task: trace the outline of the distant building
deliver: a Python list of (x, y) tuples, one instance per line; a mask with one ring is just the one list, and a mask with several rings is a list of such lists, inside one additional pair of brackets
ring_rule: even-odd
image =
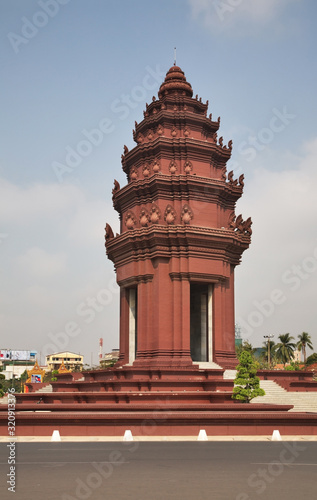
[(118, 361), (119, 357), (119, 349), (111, 349), (113, 350), (109, 353), (106, 353), (100, 361), (100, 366), (103, 368), (105, 368), (109, 366), (112, 366)]
[(14, 378), (18, 379), (27, 370), (31, 368), (34, 364), (36, 360), (37, 351), (23, 350), (0, 349), (0, 366), (2, 370), (2, 374), (5, 376), (5, 380), (11, 380)]
[(83, 356), (79, 354), (67, 351), (63, 352), (55, 353), (46, 356), (46, 363), (50, 371), (51, 370), (59, 370), (63, 362), (67, 370), (76, 371), (74, 370), (81, 371), (83, 368)]
[(5, 367), (1, 373), (5, 376), (5, 380), (19, 379), (24, 372), (30, 368), (34, 363), (34, 361), (32, 365), (28, 364), (29, 365), (20, 365), (22, 364), (17, 365), (13, 363), (9, 364), (6, 364)]
[(293, 361), (296, 362), (301, 362), (301, 351), (297, 350), (294, 351), (294, 356)]
[(236, 347), (241, 347), (242, 345), (242, 339), (240, 338), (235, 337), (235, 347), (238, 348)]

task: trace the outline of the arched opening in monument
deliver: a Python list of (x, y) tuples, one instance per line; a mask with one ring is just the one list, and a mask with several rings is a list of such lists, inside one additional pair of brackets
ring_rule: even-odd
[(129, 364), (132, 364), (136, 357), (137, 345), (137, 288), (130, 288), (128, 291), (129, 313)]
[(212, 361), (212, 285), (204, 284), (190, 284), (190, 348), (192, 360), (198, 362), (208, 362)]

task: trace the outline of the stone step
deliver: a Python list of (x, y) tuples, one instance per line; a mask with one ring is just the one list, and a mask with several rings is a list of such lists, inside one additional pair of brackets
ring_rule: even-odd
[(275, 382), (271, 380), (260, 380), (260, 387), (264, 389), (266, 393), (265, 396), (260, 396), (252, 400), (252, 403), (284, 404), (287, 404), (295, 406), (289, 411), (298, 412), (310, 412), (317, 413), (317, 392), (289, 392), (282, 388)]
[(228, 391), (232, 392), (233, 388), (233, 382), (219, 377), (215, 377), (210, 380), (196, 380), (184, 379), (176, 380), (167, 378), (163, 380), (158, 379), (138, 381), (134, 380), (90, 381), (80, 381), (78, 380), (71, 382), (62, 381), (52, 382), (53, 392), (72, 392), (76, 393), (81, 392), (113, 392), (136, 391), (140, 392), (155, 391)]
[(194, 381), (213, 380), (215, 377), (223, 380), (224, 369), (220, 368), (205, 369), (201, 368), (197, 365), (194, 365), (189, 368), (172, 368), (164, 367), (155, 369), (149, 368), (125, 367), (121, 369), (112, 369), (96, 370), (78, 373), (68, 373), (57, 375), (58, 382), (84, 381), (89, 382), (107, 382), (126, 381), (145, 382), (158, 380), (180, 381), (185, 379)]
[(145, 404), (154, 403), (159, 406), (161, 403), (186, 404), (192, 402), (197, 404), (210, 403), (217, 403), (232, 402), (231, 392), (227, 391), (220, 392), (206, 391), (155, 391), (148, 391), (144, 392), (134, 391), (129, 391), (109, 392), (101, 391), (99, 392), (63, 392), (41, 393), (29, 393), (17, 395), (17, 404), (22, 404), (32, 403), (36, 404), (75, 403), (93, 403), (112, 404), (116, 403), (125, 404), (138, 403)]
[(244, 403), (239, 403), (232, 400), (222, 403), (212, 403), (198, 404), (194, 402), (182, 403), (168, 401), (148, 402), (147, 406), (139, 402), (127, 404), (123, 403), (105, 404), (101, 403), (46, 403), (44, 402), (16, 404), (16, 412), (26, 412), (30, 411), (37, 412), (67, 412), (74, 411), (79, 412), (90, 411), (97, 412), (104, 411), (108, 412), (115, 411), (126, 412), (139, 411), (156, 413), (160, 413), (168, 411), (173, 412), (179, 411), (188, 412), (203, 412), (207, 411), (218, 412), (270, 412), (274, 413), (283, 411), (285, 412), (291, 409), (291, 405), (273, 405), (263, 404), (247, 405)]
[(48, 393), (53, 392), (53, 388), (51, 384), (48, 385), (44, 387), (42, 387), (37, 391), (34, 392), (41, 393)]

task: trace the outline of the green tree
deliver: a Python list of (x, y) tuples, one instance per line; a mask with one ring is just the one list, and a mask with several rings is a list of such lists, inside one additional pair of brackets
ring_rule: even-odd
[(300, 371), (302, 369), (299, 362), (297, 361), (292, 361), (289, 365), (285, 367), (285, 370), (292, 371)]
[(256, 350), (249, 341), (245, 340), (244, 340), (241, 345), (236, 347), (236, 353), (239, 360), (239, 358), (242, 352), (249, 352), (253, 358), (253, 356), (255, 351)]
[(54, 382), (58, 380), (57, 377), (58, 373), (59, 374), (58, 370), (54, 370), (50, 373), (52, 374), (51, 381), (52, 382)]
[(257, 370), (256, 364), (254, 362), (250, 353), (250, 352), (245, 351), (240, 354), (239, 360), (239, 364), (237, 367), (237, 374), (234, 383), (235, 386), (233, 390), (232, 398), (243, 402), (248, 403), (255, 397), (265, 395), (265, 391), (260, 388), (260, 379), (256, 376)]
[(308, 357), (307, 358), (306, 362), (306, 366), (308, 366), (312, 364), (317, 363), (317, 353), (314, 353)]
[(53, 370), (45, 373), (43, 381), (44, 383), (48, 383), (52, 382), (57, 381), (58, 370)]
[[(275, 342), (269, 339), (267, 340), (269, 341), (264, 341), (263, 344), (263, 350), (261, 355), (261, 359), (265, 362), (265, 360), (268, 367), (269, 369), (272, 365), (274, 367), (277, 361), (276, 358), (276, 352), (277, 346)], [(268, 366), (268, 350), (270, 350), (270, 366)]]
[(278, 337), (280, 341), (276, 346), (276, 354), (278, 359), (283, 363), (285, 368), (286, 361), (287, 362), (291, 361), (294, 357), (294, 351), (296, 347), (295, 343), (293, 343), (294, 337), (292, 336), (288, 333), (284, 334), (282, 334)]
[(0, 375), (0, 397), (1, 399), (4, 395), (3, 385), (1, 381), (5, 379), (5, 377), (1, 372)]
[(312, 342), (310, 335), (306, 332), (302, 332), (302, 334), (298, 335), (298, 339), (299, 339), (296, 345), (296, 346), (298, 350), (303, 352), (304, 359), (304, 363), (306, 363), (306, 347), (309, 347), (312, 351), (313, 347)]

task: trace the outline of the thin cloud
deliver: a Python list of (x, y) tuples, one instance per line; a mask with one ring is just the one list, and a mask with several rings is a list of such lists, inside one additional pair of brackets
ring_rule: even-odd
[(18, 257), (18, 264), (23, 272), (32, 276), (33, 278), (38, 279), (51, 277), (61, 273), (66, 270), (66, 262), (67, 260), (66, 255), (61, 253), (57, 254), (52, 254), (47, 252), (41, 248), (37, 247), (33, 247), (28, 249), (26, 253)]
[(257, 35), (263, 27), (270, 25), (270, 30), (274, 29), (272, 23), (277, 22), (280, 32), (282, 28), (282, 24), (280, 21), (280, 17), (283, 11), (291, 3), (299, 2), (301, 0), (257, 0), (256, 2), (253, 0), (188, 0), (193, 19), (201, 23), (207, 28), (217, 33), (221, 32), (231, 36), (242, 36)]
[(75, 205), (83, 204), (85, 198), (83, 192), (78, 188), (69, 184), (61, 185), (36, 183), (32, 185), (24, 187), (11, 183), (4, 179), (0, 179), (0, 221), (2, 224), (15, 223), (22, 220), (26, 223), (48, 217), (53, 215), (59, 217), (68, 210)]
[[(246, 183), (244, 195), (237, 209), (247, 216), (251, 215), (253, 222), (252, 242), (250, 248), (243, 256), (243, 261), (236, 274), (237, 282), (237, 321), (243, 323), (242, 333), (249, 337), (255, 345), (261, 345), (264, 334), (289, 332), (296, 336), (303, 331), (309, 331), (317, 346), (317, 335), (314, 316), (317, 278), (317, 245), (315, 187), (317, 180), (317, 172), (315, 167), (317, 160), (317, 138), (303, 145), (303, 153), (297, 162), (297, 169), (287, 170), (287, 164), (281, 171), (273, 171), (259, 166), (255, 168), (254, 177)], [(270, 311), (269, 301), (274, 290), (280, 290), (283, 301), (271, 308), (271, 312), (266, 315), (265, 310)], [(262, 313), (262, 320), (255, 328), (251, 321), (259, 320)], [(266, 306), (261, 311), (255, 303)], [(286, 163), (288, 157), (286, 152)]]
[[(10, 347), (19, 349), (27, 346), (21, 336), (21, 331), (31, 332), (27, 343), (39, 352), (50, 340), (49, 334), (54, 335), (64, 331), (67, 323), (71, 321), (77, 323), (81, 334), (69, 340), (69, 349), (90, 352), (91, 336), (97, 340), (106, 325), (113, 333), (108, 339), (107, 350), (117, 346), (117, 329), (118, 313), (113, 315), (118, 294), (113, 283), (115, 276), (112, 263), (106, 259), (104, 244), (104, 229), (106, 221), (112, 225), (114, 232), (119, 230), (118, 214), (113, 210), (111, 202), (99, 198), (90, 199), (89, 193), (85, 190), (67, 183), (62, 185), (38, 183), (27, 186), (16, 185), (3, 179), (0, 184), (0, 228), (8, 234), (5, 245), (1, 246), (1, 261), (3, 265), (0, 294), (2, 328), (10, 342)], [(76, 311), (80, 304), (85, 312), (89, 308), (88, 301), (96, 299), (101, 290), (106, 290), (101, 297), (102, 301), (110, 292), (111, 302), (99, 305), (93, 322), (89, 325), (85, 323), (86, 316), (80, 316)]]

